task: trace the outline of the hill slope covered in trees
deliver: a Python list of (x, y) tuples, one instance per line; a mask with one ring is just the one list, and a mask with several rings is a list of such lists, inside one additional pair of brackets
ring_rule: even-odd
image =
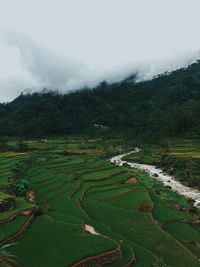
[(182, 136), (200, 136), (200, 61), (199, 61), (184, 69), (180, 69), (171, 73), (167, 73), (160, 75), (149, 81), (135, 83), (132, 78), (113, 84), (102, 83), (97, 87), (91, 90), (86, 89), (63, 95), (56, 92), (48, 92), (28, 94), (23, 94), (10, 103), (4, 104), (0, 104), (0, 134), (7, 135), (44, 136), (42, 135), (63, 134), (70, 133), (70, 134), (87, 132), (94, 129), (98, 125), (102, 125), (108, 129), (112, 129), (116, 131), (129, 131), (134, 134), (143, 134), (165, 137)]

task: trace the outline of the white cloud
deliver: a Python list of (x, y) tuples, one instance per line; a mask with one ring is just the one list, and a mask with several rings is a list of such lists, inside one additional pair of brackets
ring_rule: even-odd
[[(121, 79), (139, 69), (141, 79), (150, 78), (154, 75), (163, 71), (175, 69), (186, 65), (199, 57), (200, 39), (198, 32), (200, 21), (199, 11), (200, 7), (200, 0), (170, 0), (166, 1), (154, 0), (150, 1), (142, 0), (56, 0), (47, 1), (31, 0), (6, 1), (0, 0), (0, 46), (0, 100), (10, 100), (17, 96), (24, 88), (31, 87), (39, 88), (44, 87), (58, 88), (64, 92), (87, 85), (93, 86), (102, 80), (114, 81)], [(5, 35), (6, 29), (13, 29)]]

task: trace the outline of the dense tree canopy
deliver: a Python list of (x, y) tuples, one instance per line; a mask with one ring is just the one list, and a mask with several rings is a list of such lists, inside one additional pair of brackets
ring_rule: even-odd
[(75, 133), (80, 133), (87, 132), (101, 126), (118, 131), (125, 131), (129, 130), (135, 134), (142, 134), (164, 136), (190, 135), (195, 136), (200, 135), (200, 61), (193, 64), (185, 69), (180, 69), (171, 73), (165, 73), (156, 77), (151, 80), (138, 83), (134, 82), (134, 76), (119, 83), (112, 84), (102, 83), (97, 87), (93, 89), (85, 89), (61, 96), (58, 92), (47, 92), (21, 95), (10, 103), (0, 105), (0, 134), (5, 135), (16, 135), (39, 136), (58, 134)]

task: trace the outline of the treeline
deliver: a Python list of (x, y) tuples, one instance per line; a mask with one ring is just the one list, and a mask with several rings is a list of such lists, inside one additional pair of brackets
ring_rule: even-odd
[(190, 136), (200, 136), (200, 62), (197, 62), (185, 69), (181, 69), (173, 72), (160, 75), (149, 81), (135, 83), (133, 77), (125, 80), (119, 83), (112, 84), (102, 83), (97, 87), (91, 90), (86, 88), (82, 90), (61, 96), (58, 92), (47, 92), (21, 95), (10, 103), (0, 105), (0, 134), (8, 136), (31, 136), (40, 137), (48, 135), (67, 134), (76, 134), (100, 131), (107, 131), (111, 130), (119, 132), (129, 132), (135, 135), (139, 135), (159, 137)]

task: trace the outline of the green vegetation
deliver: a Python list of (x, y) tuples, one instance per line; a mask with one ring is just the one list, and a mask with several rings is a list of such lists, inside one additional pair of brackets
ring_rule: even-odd
[[(198, 231), (198, 215), (190, 212), (191, 204), (183, 197), (167, 188), (143, 171), (126, 167), (117, 167), (106, 160), (111, 154), (117, 151), (121, 153), (126, 150), (131, 150), (133, 145), (129, 142), (122, 146), (123, 140), (119, 136), (113, 139), (98, 138), (92, 139), (86, 136), (76, 137), (70, 136), (61, 138), (53, 138), (44, 142), (36, 141), (23, 141), (27, 147), (27, 153), (12, 152), (1, 154), (2, 171), (10, 182), (14, 174), (23, 178), (28, 184), (28, 190), (34, 193), (34, 203), (28, 203), (24, 197), (16, 196), (15, 206), (12, 210), (0, 213), (0, 222), (4, 222), (15, 215), (15, 219), (0, 225), (0, 232), (2, 240), (17, 234), (30, 217), (22, 213), (35, 207), (36, 202), (40, 209), (29, 227), (15, 245), (7, 249), (9, 253), (15, 255), (15, 259), (21, 267), (32, 266), (69, 266), (91, 256), (97, 257), (103, 253), (116, 250), (119, 246), (123, 257), (112, 258), (112, 262), (104, 266), (118, 267), (132, 263), (136, 260), (134, 266), (138, 267), (167, 266), (173, 267), (192, 266), (199, 267), (198, 239), (195, 235)], [(85, 224), (93, 227), (97, 234), (93, 234), (86, 229)], [(126, 182), (131, 178), (135, 179), (133, 184)], [(12, 141), (12, 147), (16, 146), (17, 142)], [(5, 186), (9, 188), (6, 182)]]
[(0, 214), (0, 222), (5, 220), (11, 217), (12, 216), (16, 215), (28, 209), (34, 208), (35, 206), (35, 204), (28, 203), (24, 198), (18, 197), (16, 200), (15, 204), (14, 209), (8, 211), (2, 212)]
[(142, 140), (158, 142), (165, 137), (173, 137), (182, 136), (191, 137), (199, 136), (200, 132), (200, 106), (199, 102), (200, 96), (200, 62), (196, 62), (187, 68), (180, 69), (171, 73), (165, 73), (148, 81), (136, 83), (137, 75), (133, 76), (121, 82), (113, 84), (107, 84), (105, 81), (95, 88), (90, 90), (86, 88), (82, 90), (65, 95), (61, 95), (55, 92), (49, 92), (29, 94), (23, 94), (10, 103), (4, 104), (0, 104), (0, 131), (3, 136), (11, 135), (39, 137), (54, 135), (68, 134), (99, 133), (105, 136), (111, 136), (113, 132), (121, 132), (125, 134), (130, 134)]
[(193, 253), (199, 258), (200, 256), (200, 252), (199, 248), (200, 244), (200, 234), (196, 231), (189, 225), (185, 223), (175, 223), (169, 224), (171, 223), (167, 224), (166, 225), (164, 229), (169, 233), (169, 234), (173, 236), (178, 240)]
[(6, 200), (12, 197), (12, 196), (1, 191), (0, 192), (0, 205)]
[[(10, 103), (0, 105), (0, 233), (1, 237), (0, 258), (14, 256), (20, 267), (69, 266), (93, 256), (94, 262), (90, 265), (104, 264), (113, 267), (129, 266), (142, 267), (200, 267), (200, 236), (199, 209), (192, 207), (192, 203), (163, 185), (143, 171), (129, 168), (128, 166), (118, 167), (106, 160), (112, 156), (132, 150), (138, 145), (142, 148), (141, 152), (126, 156), (126, 160), (157, 165), (189, 186), (200, 187), (200, 103), (200, 60), (187, 68), (160, 75), (149, 81), (136, 83), (137, 75), (132, 76), (119, 83), (112, 84), (102, 83), (92, 90), (86, 89), (66, 95), (50, 92), (21, 95)], [(15, 246), (3, 245), (9, 237), (10, 243), (15, 236), (19, 239)]]
[(145, 144), (141, 145), (142, 150), (138, 153), (132, 154), (125, 157), (126, 160), (140, 163), (144, 163), (158, 166), (168, 173), (175, 176), (178, 179), (185, 184), (192, 187), (196, 187), (200, 188), (200, 176), (199, 172), (200, 162), (200, 143), (199, 139), (166, 139), (164, 143), (159, 145), (151, 144), (153, 145)]
[(141, 163), (145, 163), (151, 165), (160, 165), (160, 163), (163, 157), (167, 154), (168, 150), (168, 147), (166, 142), (165, 145), (158, 145), (152, 144), (152, 145), (144, 143), (144, 144), (141, 145), (141, 150), (137, 153), (133, 153), (124, 157), (125, 160), (130, 161)]
[(103, 237), (98, 237), (94, 235), (88, 234), (84, 234), (81, 224), (77, 224), (71, 223), (66, 220), (64, 222), (56, 221), (48, 217), (43, 216), (36, 218), (30, 229), (16, 246), (12, 248), (13, 253), (18, 256), (20, 266), (69, 266), (73, 263), (87, 257), (111, 250), (117, 247), (114, 241), (107, 239)]
[(176, 140), (172, 140), (174, 139), (170, 140), (169, 140), (168, 144), (169, 148), (169, 152), (163, 158), (161, 162), (161, 165), (169, 172), (177, 177), (183, 182), (189, 186), (193, 186), (194, 187), (196, 186), (200, 188), (200, 176), (199, 172), (200, 160), (200, 150), (199, 148), (200, 142), (198, 139)]
[[(12, 245), (12, 243), (8, 245), (3, 245), (5, 244), (0, 243), (0, 259), (3, 257), (9, 258), (7, 257), (11, 258), (9, 257), (14, 257), (14, 255), (13, 255), (8, 252), (8, 248), (14, 245), (13, 243)], [(4, 265), (0, 265), (3, 266), (8, 266), (6, 264)]]
[(12, 236), (17, 233), (18, 229), (19, 231), (20, 229), (27, 220), (28, 218), (27, 216), (19, 215), (17, 218), (9, 223), (5, 224), (2, 224), (0, 227), (0, 234), (1, 240), (4, 240)]

